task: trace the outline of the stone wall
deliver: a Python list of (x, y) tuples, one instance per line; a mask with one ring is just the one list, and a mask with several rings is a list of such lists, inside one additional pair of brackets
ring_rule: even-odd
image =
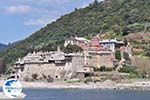
[(20, 74), (21, 79), (23, 80), (28, 77), (28, 78), (32, 78), (33, 73), (34, 74), (37, 74), (38, 76), (38, 78), (43, 78), (43, 75), (48, 76), (49, 75), (55, 79), (58, 79), (63, 77), (65, 73), (66, 68), (63, 64), (62, 66), (61, 64), (56, 66), (55, 64), (25, 64), (24, 67), (24, 69)]
[(109, 68), (113, 68), (114, 66), (112, 59), (111, 61), (112, 56), (110, 55), (93, 55), (91, 60), (92, 60), (91, 64), (92, 62), (91, 66), (92, 65), (95, 67), (101, 68), (99, 67), (104, 66), (107, 68), (108, 67)]

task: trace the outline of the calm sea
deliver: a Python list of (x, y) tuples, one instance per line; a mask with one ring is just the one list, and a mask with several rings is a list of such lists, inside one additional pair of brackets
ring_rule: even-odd
[[(79, 89), (23, 89), (23, 92), (27, 95), (25, 99), (26, 100), (150, 100), (150, 91), (136, 91), (120, 90), (101, 90), (95, 89), (91, 90)], [(1, 88), (0, 91), (2, 91)]]

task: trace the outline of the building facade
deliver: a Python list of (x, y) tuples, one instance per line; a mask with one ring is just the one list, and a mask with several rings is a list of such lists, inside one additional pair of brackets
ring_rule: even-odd
[(75, 36), (77, 37), (72, 37), (65, 40), (64, 47), (65, 47), (70, 44), (71, 45), (76, 45), (82, 48), (83, 50), (86, 49), (87, 44), (91, 41), (82, 37), (79, 37)]
[(84, 62), (84, 58), (83, 54), (66, 54), (62, 52), (58, 52), (57, 51), (53, 52), (44, 52), (30, 53), (22, 59), (18, 60), (14, 65), (14, 67), (16, 70), (17, 75), (19, 76), (21, 80), (25, 80), (23, 79), (28, 78), (30, 79), (36, 74), (40, 80), (41, 78), (42, 80), (43, 76), (49, 76), (53, 78), (54, 79), (59, 79), (70, 78), (75, 77), (77, 70), (81, 70), (83, 68)]
[(100, 40), (99, 37), (96, 36), (90, 41), (81, 37), (70, 38), (65, 41), (64, 46), (66, 46), (70, 44), (73, 45), (77, 45), (83, 49), (83, 52), (81, 53), (71, 53), (67, 54), (63, 52), (58, 48), (58, 51), (44, 52), (35, 52), (27, 54), (26, 56), (21, 59), (18, 60), (14, 65), (17, 74), (21, 80), (25, 80), (27, 78), (31, 79), (36, 75), (38, 79), (41, 79), (45, 77), (46, 76), (48, 76), (54, 79), (69, 79), (77, 77), (82, 77), (84, 76), (93, 74), (94, 70), (94, 68), (100, 68), (103, 66), (105, 66), (107, 68), (113, 68), (114, 66), (114, 61), (116, 61), (114, 53), (116, 49), (120, 49), (124, 44), (124, 42), (111, 39), (112, 40)]
[(116, 49), (120, 49), (120, 47), (124, 46), (124, 42), (123, 41), (119, 41), (115, 39), (109, 39), (107, 40), (100, 40), (99, 42), (103, 47), (104, 48), (110, 50), (114, 53)]

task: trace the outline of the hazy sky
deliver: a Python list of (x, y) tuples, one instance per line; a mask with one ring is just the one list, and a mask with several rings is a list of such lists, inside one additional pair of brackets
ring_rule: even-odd
[(90, 4), (89, 3), (93, 2), (95, 0), (0, 0), (0, 43), (5, 43), (12, 42), (23, 39), (27, 37), (39, 29), (52, 21), (57, 19), (58, 18), (62, 15), (66, 14), (74, 10), (74, 8), (81, 8), (86, 6)]

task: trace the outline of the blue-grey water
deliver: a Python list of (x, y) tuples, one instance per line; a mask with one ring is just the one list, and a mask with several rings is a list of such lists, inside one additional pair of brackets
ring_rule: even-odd
[(23, 89), (23, 92), (27, 95), (25, 99), (26, 100), (150, 100), (150, 91), (137, 91), (121, 90), (101, 90), (95, 89), (91, 90), (81, 89)]

